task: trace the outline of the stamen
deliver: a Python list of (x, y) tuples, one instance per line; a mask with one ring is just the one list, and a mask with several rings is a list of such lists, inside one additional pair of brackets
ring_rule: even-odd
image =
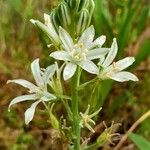
[(80, 43), (79, 47), (82, 48), (84, 47), (84, 44), (82, 43)]

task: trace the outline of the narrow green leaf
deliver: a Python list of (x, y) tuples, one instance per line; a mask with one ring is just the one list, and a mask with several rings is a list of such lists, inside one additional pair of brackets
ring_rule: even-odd
[(131, 68), (133, 68), (139, 65), (139, 64), (150, 56), (150, 40), (146, 40), (140, 49), (139, 52), (135, 58), (136, 58), (136, 60), (134, 64)]
[(150, 150), (150, 142), (143, 138), (142, 136), (135, 134), (134, 135), (133, 133), (129, 135), (129, 137), (135, 144), (139, 149), (140, 150)]
[(136, 0), (138, 1), (134, 4), (135, 5), (131, 7), (128, 11), (128, 15), (127, 15), (125, 20), (119, 32), (118, 42), (119, 48), (119, 55), (121, 58), (124, 54), (124, 51), (123, 51), (128, 42), (129, 38), (128, 39), (129, 35), (133, 22), (135, 16), (136, 16), (139, 6), (139, 0)]
[(113, 38), (112, 25), (113, 27), (112, 17), (109, 11), (109, 2), (102, 0), (96, 0), (95, 3), (95, 8), (94, 19), (94, 23), (96, 27), (96, 33), (98, 34), (102, 34), (102, 31), (108, 32), (106, 33), (109, 34), (109, 37)]

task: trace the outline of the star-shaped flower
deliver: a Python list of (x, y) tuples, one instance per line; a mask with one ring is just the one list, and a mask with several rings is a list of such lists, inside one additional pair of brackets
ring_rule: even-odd
[(121, 71), (123, 70), (130, 66), (131, 65), (132, 65), (135, 60), (135, 58), (133, 57), (127, 57), (123, 59), (116, 62), (113, 62), (113, 60), (114, 60), (116, 56), (118, 51), (118, 47), (116, 39), (114, 37), (112, 45), (108, 54), (106, 58), (106, 60), (103, 56), (100, 60), (99, 65), (100, 65), (102, 69), (99, 74), (99, 78), (102, 79), (107, 79), (109, 78), (115, 80), (119, 82), (129, 81), (130, 80), (134, 81), (138, 81), (138, 79), (135, 75), (131, 73), (126, 71)]
[(98, 114), (102, 108), (98, 109), (97, 111), (92, 114), (88, 115), (90, 109), (90, 105), (88, 105), (88, 107), (85, 112), (84, 115), (81, 111), (80, 114), (82, 119), (81, 120), (80, 125), (82, 128), (85, 127), (89, 129), (90, 131), (94, 133), (95, 131), (94, 130), (89, 123), (93, 123), (91, 124), (95, 125), (95, 122), (91, 119)]
[[(36, 83), (36, 85), (35, 85), (28, 81), (23, 79), (9, 80), (8, 79), (7, 83), (15, 83), (19, 84), (24, 87), (28, 89), (30, 94), (26, 95), (19, 96), (13, 99), (9, 105), (9, 111), (11, 106), (17, 103), (29, 100), (31, 100), (35, 102), (31, 105), (31, 107), (26, 110), (25, 115), (25, 123), (28, 124), (33, 118), (35, 111), (36, 106), (41, 102), (46, 102), (48, 101), (56, 98), (56, 96), (52, 94), (47, 91), (47, 85), (50, 79), (54, 74), (56, 69), (56, 66), (54, 65), (52, 65), (48, 67), (42, 71), (40, 68), (39, 63), (39, 59), (37, 59), (32, 62), (31, 67), (32, 73)], [(35, 101), (36, 99), (38, 101)]]
[(61, 51), (56, 51), (50, 54), (50, 56), (56, 59), (65, 61), (66, 63), (66, 65), (63, 72), (63, 76), (64, 80), (66, 80), (72, 77), (74, 74), (77, 68), (77, 66), (79, 66), (83, 69), (92, 74), (97, 74), (98, 72), (98, 67), (90, 60), (99, 59), (100, 56), (107, 55), (105, 54), (109, 51), (108, 50), (107, 48), (101, 48), (105, 41), (105, 36), (101, 36), (94, 41), (95, 31), (93, 26), (88, 27), (78, 39), (78, 40), (73, 41), (73, 40), (67, 31), (65, 31), (61, 26), (59, 29), (59, 36), (63, 44), (62, 47), (63, 47)]

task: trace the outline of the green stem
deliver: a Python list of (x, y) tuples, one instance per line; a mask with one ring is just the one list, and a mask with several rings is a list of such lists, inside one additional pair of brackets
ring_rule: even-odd
[(72, 106), (73, 120), (72, 124), (73, 130), (73, 138), (74, 146), (74, 150), (80, 150), (80, 127), (79, 123), (80, 125), (79, 112), (79, 108), (78, 95), (78, 91), (77, 89), (79, 81), (79, 70), (78, 68), (75, 74), (72, 79)]
[(86, 88), (84, 87), (99, 80), (98, 77), (95, 78), (87, 82), (80, 85), (79, 84), (78, 90), (83, 90), (81, 89)]
[(97, 143), (95, 143), (93, 144), (88, 146), (83, 150), (94, 150), (98, 148), (98, 147)]
[(64, 105), (66, 110), (68, 114), (69, 120), (72, 120), (72, 113), (70, 108), (68, 104), (65, 100), (61, 99), (62, 103), (63, 101), (63, 105)]

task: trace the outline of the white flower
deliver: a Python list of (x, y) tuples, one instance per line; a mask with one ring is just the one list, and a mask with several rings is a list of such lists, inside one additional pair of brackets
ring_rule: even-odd
[(90, 109), (90, 105), (88, 105), (88, 107), (85, 112), (84, 114), (80, 112), (80, 113), (82, 120), (80, 121), (80, 125), (82, 128), (85, 127), (89, 129), (90, 131), (94, 133), (95, 131), (94, 130), (89, 123), (93, 123), (91, 124), (95, 125), (95, 122), (90, 118), (92, 118), (98, 114), (102, 108), (98, 109), (97, 111), (90, 115), (88, 115)]
[[(39, 59), (37, 59), (32, 62), (31, 67), (32, 73), (36, 83), (36, 85), (35, 85), (28, 81), (23, 79), (9, 80), (8, 79), (7, 83), (15, 83), (19, 84), (24, 87), (28, 89), (30, 94), (29, 95), (25, 95), (19, 96), (13, 99), (9, 105), (9, 111), (11, 106), (17, 103), (29, 100), (31, 100), (35, 102), (31, 105), (31, 107), (26, 110), (25, 115), (25, 123), (28, 124), (33, 118), (35, 111), (36, 106), (41, 102), (45, 102), (56, 98), (55, 96), (47, 91), (47, 85), (49, 81), (50, 78), (54, 75), (56, 68), (55, 64), (48, 67), (42, 71), (40, 68), (39, 63)], [(36, 99), (38, 101), (35, 101)]]
[(37, 20), (32, 19), (30, 20), (33, 24), (38, 26), (41, 30), (43, 30), (44, 33), (47, 34), (47, 35), (53, 43), (57, 45), (58, 46), (61, 44), (59, 36), (55, 29), (55, 28), (52, 23), (50, 15), (46, 14), (44, 14), (44, 16), (45, 24), (44, 24)]
[(135, 60), (134, 57), (127, 57), (123, 59), (116, 62), (113, 62), (113, 61), (117, 54), (118, 50), (117, 42), (115, 38), (114, 37), (112, 45), (108, 54), (106, 58), (106, 59), (102, 57), (100, 60), (99, 64), (102, 68), (101, 72), (100, 70), (99, 78), (103, 79), (107, 79), (109, 78), (115, 80), (119, 82), (129, 81), (130, 80), (134, 81), (138, 81), (138, 79), (135, 75), (131, 73), (126, 71), (121, 71), (123, 70), (130, 66), (131, 65), (132, 65)]
[(59, 29), (59, 35), (61, 40), (63, 44), (63, 50), (61, 51), (56, 51), (50, 54), (50, 56), (56, 59), (66, 61), (66, 65), (64, 69), (63, 74), (64, 80), (66, 80), (72, 77), (74, 74), (77, 68), (77, 65), (81, 67), (83, 69), (92, 74), (97, 74), (98, 72), (98, 68), (91, 60), (97, 59), (101, 56), (105, 55), (108, 51), (108, 49), (106, 48), (101, 48), (105, 41), (105, 36), (101, 36), (94, 41), (93, 41), (95, 33), (94, 27), (92, 26), (91, 26), (87, 29), (86, 29), (78, 40), (75, 43), (67, 31), (65, 31), (61, 26)]

